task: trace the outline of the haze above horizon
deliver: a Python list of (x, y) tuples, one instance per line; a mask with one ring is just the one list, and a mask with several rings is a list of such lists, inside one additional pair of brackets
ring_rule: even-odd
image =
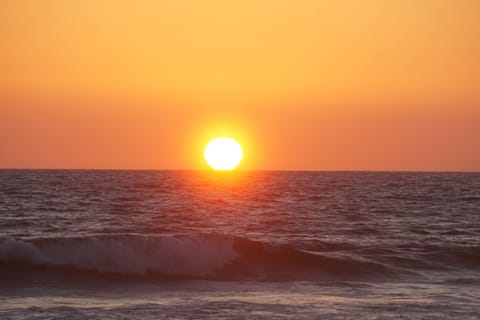
[(245, 156), (238, 169), (245, 170), (480, 171), (480, 18), (480, 2), (471, 0), (424, 0), (415, 2), (370, 0), (325, 2), (312, 0), (286, 1), (178, 1), (167, 3), (102, 0), (89, 2), (51, 0), (41, 1), (7, 1), (0, 4), (0, 168), (207, 169), (202, 153), (207, 142), (218, 136), (232, 136), (242, 144)]

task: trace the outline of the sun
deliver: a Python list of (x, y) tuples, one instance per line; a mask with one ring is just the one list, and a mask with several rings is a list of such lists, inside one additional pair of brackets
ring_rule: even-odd
[(216, 138), (209, 142), (204, 151), (204, 157), (207, 163), (215, 170), (220, 170), (224, 171), (231, 170), (235, 169), (241, 161), (243, 157), (243, 151), (241, 146), (238, 142), (231, 138), (225, 137)]

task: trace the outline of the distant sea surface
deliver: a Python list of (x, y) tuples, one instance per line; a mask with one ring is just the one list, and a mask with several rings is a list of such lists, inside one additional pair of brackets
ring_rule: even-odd
[(480, 319), (480, 173), (239, 172), (38, 170), (0, 170), (0, 319), (370, 319)]

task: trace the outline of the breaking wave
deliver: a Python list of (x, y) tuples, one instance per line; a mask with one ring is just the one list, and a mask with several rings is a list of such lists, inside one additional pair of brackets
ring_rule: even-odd
[(347, 256), (329, 256), (300, 250), (287, 245), (273, 245), (267, 242), (255, 241), (246, 238), (222, 235), (170, 236), (148, 237), (136, 235), (110, 235), (72, 238), (47, 238), (30, 240), (8, 239), (0, 241), (0, 272), (19, 270), (30, 272), (54, 270), (58, 272), (76, 272), (106, 275), (115, 275), (146, 278), (186, 278), (228, 280), (262, 280), (339, 279), (355, 277), (387, 275), (392, 272), (385, 265)]

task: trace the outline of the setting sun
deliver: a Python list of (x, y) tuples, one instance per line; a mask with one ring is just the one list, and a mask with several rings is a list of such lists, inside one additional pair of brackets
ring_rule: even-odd
[(204, 151), (204, 157), (207, 163), (215, 170), (232, 170), (236, 168), (241, 161), (243, 157), (243, 151), (241, 146), (238, 142), (231, 138), (220, 137), (222, 138), (217, 138), (209, 142)]

